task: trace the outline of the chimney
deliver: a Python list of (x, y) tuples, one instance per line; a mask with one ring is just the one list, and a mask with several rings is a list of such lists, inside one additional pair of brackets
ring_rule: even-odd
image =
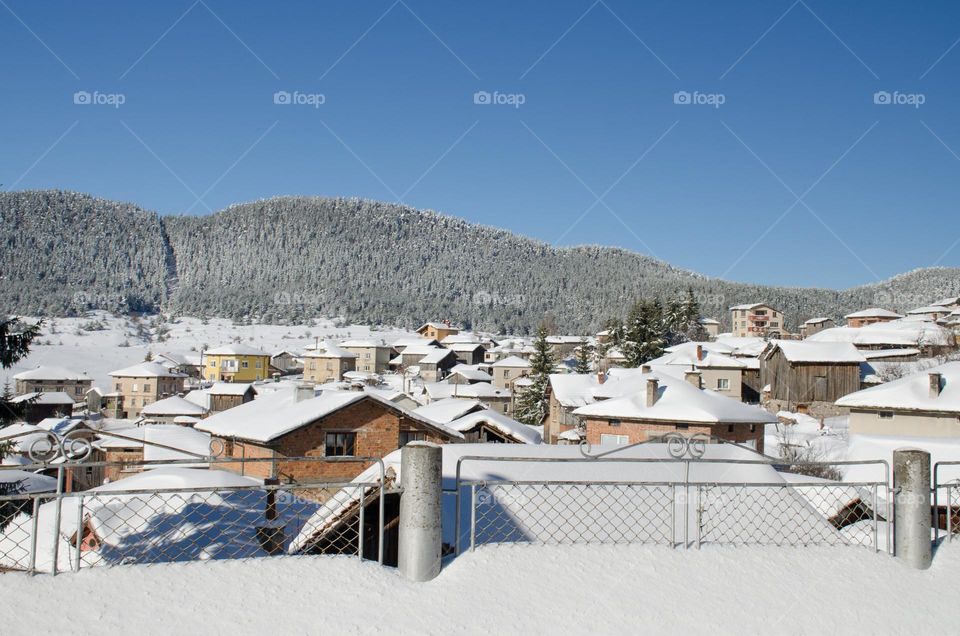
[(701, 372), (694, 370), (687, 370), (684, 374), (684, 379), (689, 383), (697, 388), (702, 388), (701, 377)]
[(941, 383), (942, 377), (940, 373), (929, 373), (929, 393), (931, 398), (935, 398), (940, 396), (941, 391)]
[(702, 361), (703, 359), (703, 348), (702, 344), (697, 344), (696, 351), (696, 355), (697, 361)]
[(650, 373), (651, 369), (650, 365), (644, 364), (645, 365), (641, 365), (640, 370), (641, 368), (641, 373)]
[(601, 371), (600, 370), (597, 374), (597, 380), (600, 385), (604, 384), (606, 377), (605, 373)]
[(296, 386), (295, 391), (295, 402), (300, 402), (304, 400), (315, 398), (315, 392), (314, 385), (310, 383), (301, 383)]
[(659, 384), (657, 378), (648, 378), (646, 386), (646, 406), (651, 407), (655, 405), (659, 397)]

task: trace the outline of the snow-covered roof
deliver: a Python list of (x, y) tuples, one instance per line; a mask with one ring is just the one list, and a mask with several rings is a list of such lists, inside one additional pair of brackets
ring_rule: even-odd
[(304, 357), (319, 358), (357, 358), (357, 354), (346, 350), (332, 341), (325, 341), (320, 347), (305, 354)]
[(455, 344), (482, 344), (478, 336), (472, 333), (460, 333), (456, 334), (452, 334), (448, 335), (441, 340), (440, 343), (445, 346)]
[(907, 312), (908, 315), (917, 315), (938, 314), (943, 313), (948, 311), (945, 307), (941, 306), (925, 306), (912, 309)]
[(198, 354), (185, 354), (170, 352), (165, 352), (163, 353), (158, 353), (157, 358), (165, 359), (174, 364), (182, 366), (202, 366), (202, 356)]
[(703, 325), (720, 325), (721, 323), (716, 319), (700, 317), (698, 322)]
[(23, 494), (53, 492), (57, 490), (57, 478), (17, 469), (4, 469), (0, 471), (0, 483), (8, 487), (13, 484), (17, 484), (16, 493), (4, 493), (7, 494)]
[(722, 335), (717, 337), (716, 342), (732, 347), (733, 351), (727, 352), (728, 354), (740, 357), (755, 357), (760, 355), (766, 347), (768, 343), (763, 338), (753, 337), (738, 337), (727, 335)]
[(702, 359), (698, 359), (696, 350), (691, 350), (687, 348), (678, 352), (668, 353), (647, 363), (652, 367), (661, 366), (681, 366), (691, 368), (709, 368), (742, 369), (748, 365), (742, 360), (707, 350), (703, 350)]
[[(956, 413), (960, 413), (960, 362), (949, 362), (925, 371), (852, 393), (842, 397), (836, 401), (837, 406), (878, 408)], [(931, 397), (930, 375), (938, 372), (941, 376), (941, 389), (938, 395)]]
[(456, 352), (469, 352), (474, 351), (479, 348), (482, 349), (483, 347), (482, 343), (478, 342), (456, 342), (452, 343), (444, 343), (443, 346), (449, 350)]
[(246, 394), (254, 384), (250, 383), (242, 383), (216, 382), (205, 390), (211, 395), (220, 395), (241, 396)]
[(852, 344), (841, 342), (812, 342), (808, 339), (803, 341), (790, 341), (780, 340), (772, 341), (766, 355), (768, 356), (779, 349), (787, 360), (794, 363), (827, 363), (858, 364), (866, 361), (865, 357)]
[(441, 322), (426, 322), (416, 329), (417, 332), (421, 331), (428, 327), (431, 327), (437, 329), (459, 331), (460, 328), (449, 323)]
[[(777, 421), (773, 415), (759, 407), (748, 405), (710, 391), (700, 389), (681, 379), (660, 373), (640, 374), (635, 385), (635, 392), (622, 397), (600, 401), (574, 410), (575, 415), (592, 417), (710, 424), (733, 423), (768, 423)], [(657, 399), (652, 406), (647, 406), (646, 387), (649, 380), (658, 381)]]
[(902, 315), (886, 309), (880, 308), (870, 308), (851, 313), (844, 316), (846, 319), (869, 318), (887, 318), (896, 319), (903, 318)]
[(483, 425), (488, 426), (516, 442), (528, 444), (542, 444), (542, 435), (532, 427), (517, 421), (499, 412), (489, 409), (485, 409), (466, 414), (448, 423), (451, 428), (466, 434)]
[(179, 396), (173, 396), (154, 402), (144, 407), (141, 411), (141, 415), (148, 416), (191, 415), (202, 415), (207, 412), (207, 408), (185, 399)]
[(948, 307), (955, 305), (960, 304), (960, 297), (946, 297), (931, 304), (935, 306)]
[(771, 307), (765, 303), (753, 303), (751, 304), (743, 304), (737, 305), (730, 307), (730, 311), (737, 310), (751, 310), (760, 307)]
[(16, 380), (27, 380), (68, 381), (86, 381), (92, 379), (84, 373), (57, 366), (40, 366), (36, 368), (18, 373), (12, 377)]
[(920, 355), (920, 349), (912, 348), (899, 348), (895, 349), (863, 350), (860, 351), (868, 361), (879, 358), (900, 357), (911, 357)]
[(837, 327), (824, 330), (809, 337), (803, 342), (846, 342), (862, 346), (882, 346), (905, 347), (921, 345), (949, 346), (954, 341), (950, 331), (932, 322), (920, 320), (897, 319), (891, 321), (875, 323), (861, 327)]
[(530, 362), (522, 358), (515, 356), (509, 356), (491, 364), (492, 367), (530, 368), (531, 366)]
[(197, 424), (195, 428), (220, 436), (245, 439), (262, 442), (268, 442), (334, 413), (343, 408), (364, 399), (374, 400), (448, 436), (459, 438), (460, 434), (447, 428), (441, 424), (414, 413), (397, 404), (372, 393), (357, 391), (323, 390), (315, 397), (296, 401), (296, 391), (288, 389), (262, 395), (254, 400), (214, 415)]
[(484, 410), (482, 405), (477, 399), (451, 398), (447, 398), (434, 401), (426, 405), (416, 408), (413, 412), (432, 421), (448, 424), (452, 421), (476, 410)]
[(113, 377), (186, 377), (185, 374), (173, 371), (161, 364), (156, 362), (144, 362), (128, 367), (110, 372), (109, 375)]
[(595, 402), (594, 391), (601, 386), (596, 374), (570, 374), (551, 374), (549, 378), (552, 394), (561, 405), (568, 408), (584, 406)]
[(691, 352), (695, 353), (700, 346), (703, 351), (708, 351), (721, 354), (730, 354), (734, 352), (736, 347), (718, 341), (704, 342), (690, 341), (664, 348), (664, 351), (672, 353)]
[(509, 389), (496, 387), (489, 382), (479, 382), (471, 384), (456, 384), (444, 382), (424, 383), (424, 389), (429, 397), (433, 400), (437, 400), (452, 397), (474, 398), (482, 400), (492, 398), (508, 398), (512, 395)]
[(33, 400), (32, 404), (49, 405), (58, 405), (71, 406), (75, 404), (74, 399), (64, 392), (57, 391), (55, 392), (33, 392), (17, 396), (9, 400), (13, 403), (21, 403)]
[(419, 336), (403, 336), (398, 338), (391, 343), (391, 347), (399, 349), (414, 346), (436, 346), (440, 343), (435, 339), (427, 338)]
[(254, 347), (243, 343), (232, 343), (206, 350), (204, 355), (229, 356), (257, 356), (270, 357), (270, 354)]
[(830, 321), (831, 323), (834, 319), (827, 317), (816, 317), (807, 320), (803, 323), (806, 325), (814, 325), (819, 324)]
[(357, 339), (347, 340), (340, 343), (340, 346), (346, 349), (355, 348), (389, 348), (390, 346), (383, 338), (370, 338), (368, 339)]
[(36, 426), (61, 436), (66, 434), (83, 424), (82, 418), (62, 417), (53, 417), (51, 418), (45, 418), (38, 422)]
[[(911, 436), (907, 430), (903, 435), (890, 436), (857, 434), (851, 436), (848, 445), (847, 459), (854, 461), (875, 460), (885, 460), (891, 469), (888, 477), (892, 480), (893, 454), (895, 450), (906, 448), (915, 448), (925, 450), (931, 454), (931, 475), (936, 462), (960, 461), (960, 440), (953, 438), (935, 438)], [(883, 481), (884, 469), (875, 465), (847, 465), (843, 470), (843, 480), (849, 482), (867, 482), (873, 480)], [(938, 470), (938, 478), (941, 483), (960, 479), (960, 465), (945, 465)]]
[(458, 375), (470, 381), (482, 382), (491, 380), (491, 375), (485, 371), (480, 369), (478, 365), (472, 365), (458, 364), (450, 369), (450, 375)]

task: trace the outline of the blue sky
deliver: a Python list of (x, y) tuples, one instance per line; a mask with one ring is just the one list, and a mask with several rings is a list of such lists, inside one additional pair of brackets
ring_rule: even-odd
[[(178, 0), (156, 3), (1, 0), (0, 59), (5, 91), (0, 104), (0, 181), (6, 189), (65, 188), (135, 203), (162, 213), (209, 213), (234, 203), (282, 194), (345, 195), (404, 202), (563, 245), (604, 244), (636, 250), (709, 275), (757, 283), (848, 287), (929, 265), (959, 266), (960, 120), (958, 110), (960, 7), (955, 3), (776, 1), (726, 3), (669, 1), (443, 2), (432, 1), (244, 2)], [(478, 91), (504, 103), (474, 103)]]

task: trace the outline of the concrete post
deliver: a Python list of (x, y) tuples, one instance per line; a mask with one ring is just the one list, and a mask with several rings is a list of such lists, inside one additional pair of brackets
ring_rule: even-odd
[(931, 504), (930, 453), (915, 449), (894, 450), (894, 460), (893, 471), (895, 496), (894, 533), (895, 556), (911, 567), (925, 569), (930, 567), (932, 558), (931, 537)]
[(426, 442), (412, 442), (401, 449), (401, 492), (398, 545), (398, 568), (406, 579), (418, 582), (430, 581), (440, 573), (442, 536), (441, 527), (442, 451), (440, 446)]

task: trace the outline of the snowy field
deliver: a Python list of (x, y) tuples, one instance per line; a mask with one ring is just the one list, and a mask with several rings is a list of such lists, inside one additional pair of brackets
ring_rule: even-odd
[(945, 596), (955, 587), (960, 566), (960, 546), (941, 548), (928, 572), (912, 570), (888, 556), (856, 548), (705, 548), (699, 551), (635, 546), (603, 547), (524, 547), (483, 547), (448, 564), (436, 580), (423, 584), (408, 583), (395, 570), (345, 557), (318, 557), (116, 568), (56, 576), (0, 574), (0, 591), (7, 607), (18, 608), (5, 614), (4, 630), (10, 633), (87, 633), (166, 634), (170, 633), (291, 634), (533, 634), (708, 633), (715, 634), (780, 633), (952, 633), (960, 626), (960, 606)]
[[(39, 338), (32, 347), (29, 355), (12, 368), (0, 370), (0, 384), (17, 373), (41, 366), (57, 366), (86, 373), (94, 379), (94, 385), (107, 389), (111, 384), (109, 372), (136, 364), (144, 360), (147, 353), (165, 353), (198, 354), (204, 347), (209, 348), (239, 340), (271, 354), (283, 348), (301, 352), (306, 345), (327, 339), (339, 340), (372, 337), (383, 338), (390, 342), (411, 332), (387, 328), (374, 331), (368, 326), (340, 325), (328, 320), (317, 319), (314, 325), (235, 325), (230, 320), (213, 318), (206, 321), (196, 318), (177, 318), (162, 323), (166, 333), (159, 335), (151, 317), (140, 320), (140, 327), (128, 317), (116, 317), (104, 312), (93, 312), (90, 317), (48, 319)], [(99, 321), (106, 328), (99, 330), (87, 330)]]

